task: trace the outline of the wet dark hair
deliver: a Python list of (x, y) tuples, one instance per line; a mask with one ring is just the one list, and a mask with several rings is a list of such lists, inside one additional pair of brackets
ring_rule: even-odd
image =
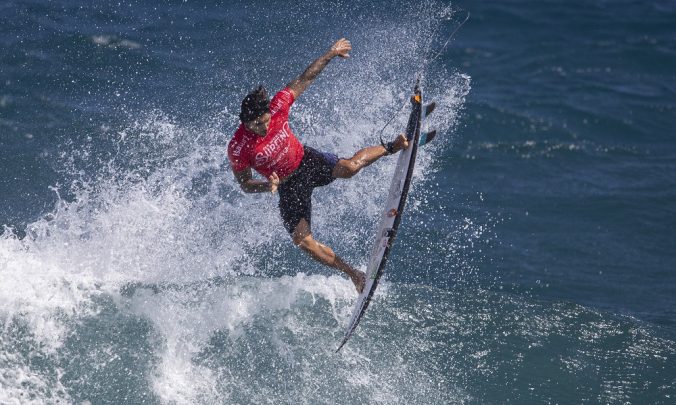
[(251, 92), (242, 100), (241, 107), (241, 111), (239, 115), (240, 120), (245, 123), (252, 121), (266, 113), (269, 112), (269, 103), (270, 103), (266, 89), (261, 85), (260, 85)]

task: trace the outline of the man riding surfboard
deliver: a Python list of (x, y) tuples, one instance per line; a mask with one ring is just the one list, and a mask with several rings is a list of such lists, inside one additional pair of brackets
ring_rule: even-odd
[[(314, 239), (311, 230), (311, 196), (314, 188), (327, 185), (337, 178), (351, 178), (362, 169), (384, 156), (392, 154), (409, 147), (405, 135), (400, 135), (393, 141), (386, 144), (367, 147), (358, 151), (349, 159), (338, 158), (335, 154), (323, 152), (301, 144), (289, 127), (288, 117), (291, 106), (334, 57), (348, 58), (352, 45), (345, 38), (339, 40), (324, 54), (317, 59), (298, 77), (292, 81), (270, 101), (264, 87), (260, 86), (245, 97), (241, 103), (240, 124), (228, 146), (228, 157), (234, 174), (243, 191), (251, 193), (279, 191), (279, 210), (285, 227), (291, 236), (293, 243), (320, 263), (344, 272), (349, 276), (358, 291), (362, 291), (365, 281), (365, 274), (346, 263), (329, 247)], [(263, 176), (268, 180), (253, 179), (252, 168)]]

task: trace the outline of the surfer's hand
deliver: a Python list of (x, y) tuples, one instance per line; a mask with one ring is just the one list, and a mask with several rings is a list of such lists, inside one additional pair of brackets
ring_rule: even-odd
[(344, 38), (341, 38), (332, 46), (330, 50), (332, 57), (339, 56), (342, 58), (348, 58), (350, 57), (349, 53), (352, 49), (350, 41)]
[(271, 176), (268, 178), (270, 185), (270, 192), (274, 194), (275, 193), (277, 192), (278, 186), (280, 182), (278, 175), (274, 171)]

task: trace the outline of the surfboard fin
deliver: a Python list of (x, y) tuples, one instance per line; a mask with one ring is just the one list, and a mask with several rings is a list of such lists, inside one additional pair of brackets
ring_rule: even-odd
[(434, 102), (432, 102), (425, 105), (424, 110), (424, 118), (428, 116), (434, 111), (436, 107), (436, 103)]
[(419, 145), (422, 146), (430, 142), (435, 138), (437, 134), (437, 133), (436, 129), (431, 131), (422, 133), (420, 136)]

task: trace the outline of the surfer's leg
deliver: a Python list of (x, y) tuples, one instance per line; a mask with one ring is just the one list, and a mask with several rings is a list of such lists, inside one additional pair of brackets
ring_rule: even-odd
[(315, 240), (311, 234), (310, 225), (303, 217), (296, 226), (292, 234), (293, 243), (311, 256), (315, 260), (325, 265), (339, 270), (347, 274), (354, 284), (358, 292), (361, 293), (364, 287), (365, 281), (365, 274), (362, 272), (353, 268), (342, 260), (331, 248)]
[[(353, 157), (349, 159), (340, 159), (334, 168), (332, 173), (334, 178), (350, 178), (357, 174), (361, 169), (373, 163), (382, 157), (387, 155), (388, 153), (385, 147), (381, 145), (377, 145), (364, 148), (355, 153)], [(394, 141), (393, 150), (393, 154), (408, 147), (408, 142), (404, 134), (400, 134)]]
[[(283, 224), (291, 236), (295, 245), (299, 247), (320, 263), (344, 272), (350, 277), (360, 293), (365, 283), (365, 273), (352, 268), (333, 252), (331, 248), (316, 241), (311, 234), (311, 217), (312, 205), (311, 200), (312, 188), (307, 186), (313, 179), (295, 176), (290, 181), (281, 184), (279, 190), (279, 206)], [(327, 172), (325, 177), (332, 180)]]

